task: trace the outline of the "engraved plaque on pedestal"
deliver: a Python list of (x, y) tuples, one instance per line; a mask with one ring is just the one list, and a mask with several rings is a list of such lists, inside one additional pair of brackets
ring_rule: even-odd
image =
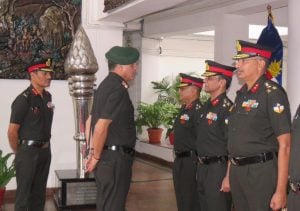
[(90, 174), (88, 178), (80, 178), (77, 173), (77, 170), (55, 170), (57, 184), (58, 190), (55, 194), (54, 198), (56, 204), (58, 208), (66, 208), (87, 207), (95, 207), (96, 201), (96, 196), (97, 192), (96, 185), (94, 177)]

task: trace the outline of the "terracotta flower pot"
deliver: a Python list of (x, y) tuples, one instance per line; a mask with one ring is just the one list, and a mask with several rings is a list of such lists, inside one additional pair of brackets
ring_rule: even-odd
[(6, 189), (5, 187), (0, 187), (0, 211), (4, 201), (4, 196)]
[(163, 130), (162, 128), (148, 128), (147, 131), (148, 131), (149, 143), (155, 144), (160, 143), (161, 138)]
[(171, 145), (174, 145), (174, 131), (171, 131), (169, 134), (169, 140)]

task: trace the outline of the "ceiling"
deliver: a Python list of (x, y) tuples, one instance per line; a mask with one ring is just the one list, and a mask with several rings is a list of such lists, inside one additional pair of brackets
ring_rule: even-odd
[[(106, 21), (126, 24), (127, 30), (135, 30), (141, 27), (140, 20), (157, 20), (196, 14), (213, 10), (221, 11), (221, 12), (239, 15), (248, 16), (265, 11), (268, 4), (272, 5), (272, 10), (279, 8), (286, 7), (288, 3), (288, 0), (136, 0), (130, 2), (107, 13), (102, 13), (99, 17), (99, 21)], [(195, 39), (209, 39), (208, 37), (196, 36), (191, 33), (185, 34), (176, 34), (174, 38)], [(207, 30), (213, 30), (213, 26), (211, 28)], [(221, 8), (227, 8), (224, 10)]]
[(99, 20), (106, 21), (116, 22), (121, 23), (125, 23), (133, 21), (138, 19), (152, 17), (161, 17), (173, 15), (183, 15), (202, 12), (219, 8), (225, 7), (232, 8), (228, 10), (233, 14), (244, 15), (249, 15), (265, 11), (268, 4), (272, 5), (272, 9), (279, 8), (288, 5), (288, 0), (134, 0), (122, 6), (108, 12), (103, 13), (99, 16)]

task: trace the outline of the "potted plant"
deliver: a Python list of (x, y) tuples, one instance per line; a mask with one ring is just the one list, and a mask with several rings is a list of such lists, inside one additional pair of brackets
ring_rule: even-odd
[(16, 173), (14, 163), (8, 164), (8, 160), (13, 154), (14, 153), (9, 153), (5, 155), (4, 156), (2, 150), (0, 150), (0, 207), (2, 206), (4, 198), (4, 194), (6, 189), (6, 186), (13, 177), (15, 177)]
[(163, 131), (163, 129), (159, 127), (163, 126), (167, 127), (168, 122), (172, 114), (171, 112), (174, 106), (173, 104), (163, 101), (157, 101), (151, 104), (143, 103), (143, 102), (138, 105), (137, 109), (138, 115), (137, 114), (136, 124), (138, 132), (141, 133), (142, 131), (142, 126), (144, 126), (148, 127), (149, 142), (152, 143), (159, 143), (161, 139), (161, 135)]

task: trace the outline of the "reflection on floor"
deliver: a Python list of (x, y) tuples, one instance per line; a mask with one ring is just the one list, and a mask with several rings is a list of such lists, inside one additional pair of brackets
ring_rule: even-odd
[[(127, 211), (177, 211), (173, 185), (172, 174), (171, 169), (139, 159), (136, 159), (133, 166), (133, 176), (131, 185), (127, 201), (126, 208)], [(45, 211), (56, 211), (57, 209), (52, 199), (48, 199), (46, 203)], [(3, 208), (4, 211), (13, 211), (13, 204), (9, 203), (6, 203)], [(82, 211), (93, 211), (96, 209), (79, 209)]]

